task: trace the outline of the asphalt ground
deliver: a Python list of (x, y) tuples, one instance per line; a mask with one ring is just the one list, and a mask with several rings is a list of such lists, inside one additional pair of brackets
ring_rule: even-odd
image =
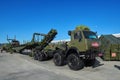
[(17, 53), (12, 54), (4, 52), (2, 53), (0, 53), (0, 80), (120, 80), (120, 61), (103, 61), (99, 58), (97, 58), (96, 63), (93, 67), (85, 67), (84, 69), (77, 71), (70, 70), (68, 66), (67, 65), (59, 67), (55, 66), (52, 60), (45, 61), (41, 62), (33, 59), (33, 58), (26, 55), (24, 55)]

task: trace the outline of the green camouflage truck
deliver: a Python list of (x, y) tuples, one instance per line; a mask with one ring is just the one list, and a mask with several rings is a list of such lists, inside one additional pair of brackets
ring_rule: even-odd
[(67, 42), (61, 45), (62, 46), (58, 46), (57, 45), (56, 50), (53, 56), (54, 56), (53, 59), (54, 62), (56, 66), (60, 66), (64, 65), (64, 63), (68, 64), (69, 68), (73, 70), (79, 70), (83, 68), (84, 68), (84, 67), (86, 64), (91, 66), (94, 65), (96, 56), (98, 56), (99, 52), (100, 42), (95, 32), (91, 31), (90, 30), (85, 28), (86, 29), (81, 29), (70, 31), (68, 31), (68, 34), (71, 38), (70, 42)]
[[(90, 29), (84, 28), (82, 29), (77, 29), (72, 31), (68, 31), (68, 33), (71, 38), (72, 39), (68, 42), (67, 42), (60, 44), (58, 44), (54, 43), (56, 44), (49, 43), (55, 38), (55, 36), (57, 33), (57, 31), (53, 29), (49, 31), (47, 35), (44, 35), (44, 38), (39, 42), (34, 42), (34, 37), (31, 42), (31, 43), (24, 46), (20, 49), (22, 50), (27, 48), (31, 48), (33, 52), (33, 56), (35, 60), (37, 60), (42, 61), (53, 57), (53, 61), (56, 66), (61, 66), (65, 64), (65, 63), (68, 64), (69, 68), (73, 70), (79, 70), (83, 68), (86, 64), (91, 66), (94, 65), (96, 56), (98, 56), (99, 52), (99, 48), (100, 44), (99, 40), (95, 32), (88, 30)], [(40, 35), (38, 34), (37, 34), (35, 35)], [(34, 34), (33, 36), (35, 36)]]
[(99, 39), (101, 42), (101, 50), (103, 54), (102, 58), (104, 59), (102, 60), (107, 60), (108, 61), (113, 60), (111, 61), (116, 60), (120, 60), (120, 39), (119, 39), (112, 35), (101, 35)]

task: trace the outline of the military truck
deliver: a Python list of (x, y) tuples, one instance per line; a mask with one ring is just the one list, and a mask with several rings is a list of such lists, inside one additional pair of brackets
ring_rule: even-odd
[(83, 29), (76, 29), (72, 31), (68, 31), (68, 34), (71, 38), (70, 42), (66, 42), (61, 44), (50, 44), (50, 42), (54, 39), (56, 34), (57, 34), (57, 31), (53, 29), (49, 31), (47, 35), (42, 35), (45, 37), (39, 42), (35, 42), (34, 38), (36, 34), (37, 35), (41, 35), (37, 33), (36, 32), (33, 36), (33, 38), (31, 42), (32, 43), (27, 44), (21, 48), (21, 50), (26, 49), (32, 49), (33, 54), (31, 55), (33, 56), (35, 60), (43, 61), (45, 60), (53, 57), (53, 61), (56, 66), (61, 66), (65, 64), (65, 63), (68, 64), (69, 68), (73, 70), (79, 70), (83, 68), (84, 68), (85, 65), (90, 65), (90, 66), (94, 65), (95, 61), (95, 57), (98, 55), (99, 51), (100, 42), (99, 41), (97, 36), (95, 32), (93, 32), (86, 28), (81, 28)]
[(95, 57), (98, 56), (99, 52), (100, 42), (95, 32), (89, 30), (89, 29), (83, 28), (85, 29), (81, 29), (70, 31), (68, 31), (68, 34), (71, 38), (70, 42), (67, 43), (67, 42), (61, 45), (62, 46), (58, 46), (57, 45), (56, 50), (53, 56), (54, 56), (53, 59), (54, 63), (56, 66), (60, 66), (64, 65), (64, 63), (68, 64), (69, 68), (73, 70), (79, 70), (83, 68), (84, 68), (85, 65), (89, 65), (90, 66), (94, 65), (95, 61)]
[[(34, 59), (37, 60), (42, 61), (48, 59), (49, 57), (53, 57), (53, 61), (56, 66), (61, 66), (65, 64), (65, 63), (68, 64), (69, 68), (73, 70), (79, 70), (83, 68), (84, 68), (85, 65), (89, 65), (90, 66), (94, 65), (95, 61), (95, 57), (98, 56), (99, 52), (100, 42), (95, 32), (93, 32), (86, 28), (82, 28), (84, 29), (77, 29), (72, 31), (68, 31), (68, 33), (71, 37), (71, 41), (69, 42), (65, 42), (61, 44), (56, 44), (52, 45), (52, 47), (47, 46), (45, 49), (45, 46), (43, 50), (43, 47), (41, 47), (45, 44), (44, 43), (41, 45), (37, 46), (34, 50)], [(50, 38), (52, 37), (48, 38), (48, 39), (52, 39)]]
[(100, 49), (101, 47), (101, 51), (103, 54), (102, 59), (108, 61), (113, 61), (118, 60), (116, 61), (120, 60), (120, 39), (112, 35), (101, 35), (99, 39), (101, 41), (101, 45)]

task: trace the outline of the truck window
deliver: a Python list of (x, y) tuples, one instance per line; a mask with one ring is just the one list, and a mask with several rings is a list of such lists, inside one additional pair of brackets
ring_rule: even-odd
[(74, 39), (82, 39), (82, 37), (81, 32), (76, 32), (74, 35)]
[(95, 33), (91, 31), (83, 31), (83, 33), (86, 39), (97, 39), (97, 37), (96, 33)]

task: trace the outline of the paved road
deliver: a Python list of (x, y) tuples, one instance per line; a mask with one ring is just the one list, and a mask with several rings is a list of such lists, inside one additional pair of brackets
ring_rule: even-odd
[[(103, 61), (98, 58), (99, 60), (100, 61), (96, 61), (96, 64), (93, 69), (93, 67), (85, 67), (84, 69), (77, 71), (73, 71), (69, 69), (67, 65), (66, 65), (62, 67), (57, 67), (53, 64), (52, 60), (41, 62), (33, 60), (31, 57), (24, 55), (18, 54), (0, 53), (0, 80), (120, 80), (120, 69), (119, 71), (120, 62), (118, 61)], [(114, 65), (117, 65), (117, 67), (114, 67)]]

